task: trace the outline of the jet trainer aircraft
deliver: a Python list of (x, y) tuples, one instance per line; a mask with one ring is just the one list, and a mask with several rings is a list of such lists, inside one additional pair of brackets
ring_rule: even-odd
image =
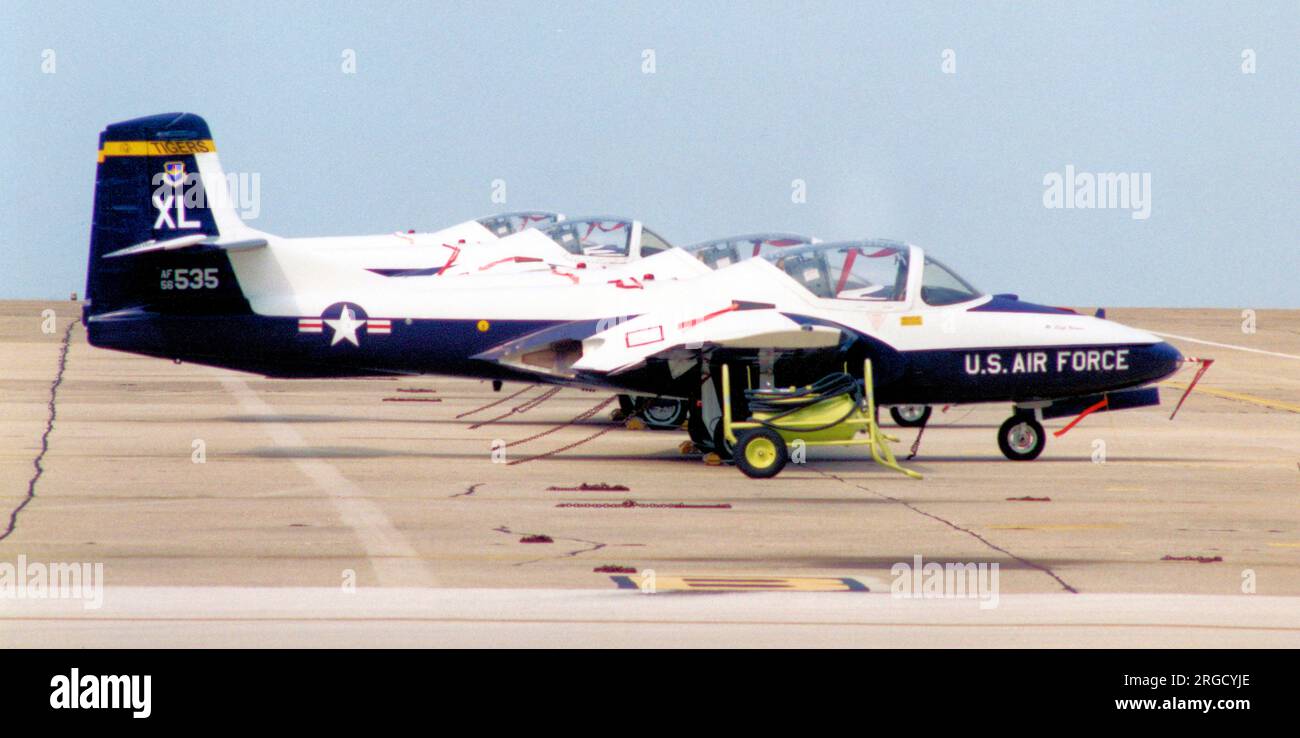
[[(330, 258), (347, 240), (281, 238), (242, 224), (232, 205), (207, 123), (193, 114), (165, 114), (111, 124), (101, 133), (83, 323), (94, 346), (286, 378), (436, 374), (599, 387), (623, 394), (684, 399), (691, 411), (690, 433), (698, 444), (726, 452), (726, 438), (719, 438), (719, 365), (727, 363), (736, 377), (753, 374), (760, 386), (809, 384), (838, 371), (858, 371), (871, 359), (877, 401), (887, 405), (994, 402), (1012, 404), (1012, 414), (998, 431), (998, 445), (1009, 459), (1033, 459), (1046, 443), (1040, 419), (1075, 413), (1105, 400), (1107, 410), (1156, 404), (1156, 389), (1142, 388), (1175, 372), (1183, 360), (1177, 350), (1153, 335), (1096, 317), (1021, 301), (1013, 295), (984, 295), (918, 247), (893, 241), (858, 241), (789, 247), (691, 276), (659, 280), (523, 280), (497, 285), (490, 276), (437, 281), (437, 275), (393, 277)], [(732, 405), (744, 405), (743, 385), (734, 382)], [(634, 262), (639, 269), (668, 252)]]

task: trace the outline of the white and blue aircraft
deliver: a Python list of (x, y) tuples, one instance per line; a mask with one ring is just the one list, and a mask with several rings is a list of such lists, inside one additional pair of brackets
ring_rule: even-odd
[[(686, 401), (693, 440), (720, 451), (718, 368), (724, 361), (736, 372), (748, 367), (763, 385), (802, 385), (872, 360), (875, 397), (884, 406), (1006, 402), (1013, 413), (998, 431), (998, 445), (1009, 459), (1033, 459), (1045, 446), (1041, 419), (1076, 413), (1107, 399), (1107, 410), (1158, 404), (1155, 383), (1181, 368), (1180, 352), (1154, 335), (1097, 317), (1025, 302), (1011, 295), (984, 295), (914, 244), (870, 240), (793, 246), (711, 270), (695, 259), (695, 272), (664, 279), (510, 279), (379, 274), (357, 260), (335, 258), (349, 246), (388, 248), (379, 238), (283, 238), (251, 229), (235, 213), (208, 125), (194, 114), (165, 114), (110, 124), (101, 134), (83, 322), (93, 346), (286, 378), (435, 374), (573, 385)], [(636, 270), (677, 249), (623, 264)], [(492, 228), (474, 224), (494, 239)]]

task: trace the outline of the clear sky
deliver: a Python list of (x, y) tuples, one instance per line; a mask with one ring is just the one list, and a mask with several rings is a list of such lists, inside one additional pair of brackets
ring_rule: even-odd
[[(83, 290), (98, 131), (108, 122), (160, 112), (190, 111), (208, 119), (226, 170), (260, 175), (259, 229), (283, 235), (339, 235), (434, 229), (493, 212), (531, 208), (637, 217), (678, 245), (741, 232), (787, 229), (829, 239), (888, 236), (921, 244), (979, 287), (1058, 305), (1300, 307), (1300, 3), (830, 3), (814, 2), (424, 3), (73, 3), (0, 0), (0, 297), (63, 297)], [(1132, 209), (1046, 208), (1045, 176), (1075, 172), (1150, 174), (1150, 217), (1135, 220)], [(490, 199), (497, 179), (507, 186), (504, 206)], [(348, 49), (355, 51), (355, 75), (342, 70)], [(1254, 74), (1242, 73), (1246, 49), (1253, 50)], [(806, 203), (794, 201), (796, 179), (806, 186)]]

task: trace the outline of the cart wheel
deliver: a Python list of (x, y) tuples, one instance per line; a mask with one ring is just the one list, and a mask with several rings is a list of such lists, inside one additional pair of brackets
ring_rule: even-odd
[(739, 437), (734, 456), (735, 463), (745, 475), (751, 478), (770, 478), (779, 473), (788, 461), (788, 450), (785, 442), (777, 432), (767, 427), (746, 431)]
[(896, 424), (901, 427), (919, 427), (925, 425), (931, 415), (932, 409), (927, 405), (903, 405), (889, 408), (890, 414)]
[(998, 432), (998, 441), (1001, 452), (1009, 459), (1020, 461), (1032, 460), (1038, 457), (1045, 447), (1046, 438), (1043, 426), (1032, 417), (1020, 415), (1014, 415), (1004, 422)]

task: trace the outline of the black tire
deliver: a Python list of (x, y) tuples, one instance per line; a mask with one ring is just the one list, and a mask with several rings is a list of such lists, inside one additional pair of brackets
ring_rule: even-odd
[(704, 423), (702, 409), (691, 402), (688, 414), (687, 430), (691, 440), (701, 452), (707, 453), (713, 450), (714, 446), (713, 437)]
[(738, 437), (734, 457), (735, 465), (749, 478), (764, 479), (773, 477), (781, 471), (789, 460), (788, 449), (784, 440), (777, 432), (769, 428), (757, 428), (742, 432)]
[[(930, 417), (933, 409), (927, 405), (906, 405), (890, 407), (889, 412), (895, 424), (901, 427), (921, 427), (925, 425)], [(905, 415), (901, 408), (906, 408), (910, 409), (923, 406), (924, 410), (918, 415)]]
[(713, 431), (711, 435), (713, 440), (711, 452), (715, 453), (724, 461), (731, 461), (733, 457), (733, 445), (725, 438), (725, 434), (723, 428), (723, 421), (721, 416), (714, 421)]
[(656, 398), (645, 400), (636, 415), (645, 422), (648, 428), (655, 430), (680, 430), (682, 424), (686, 422), (689, 409), (689, 403), (683, 400), (667, 398)]
[(1006, 458), (1015, 461), (1029, 461), (1037, 458), (1045, 448), (1046, 434), (1041, 424), (1031, 416), (1021, 415), (1014, 415), (1002, 424), (998, 432), (998, 446)]
[(617, 395), (619, 408), (625, 416), (629, 417), (635, 414), (637, 409), (637, 404), (632, 396), (624, 394)]

